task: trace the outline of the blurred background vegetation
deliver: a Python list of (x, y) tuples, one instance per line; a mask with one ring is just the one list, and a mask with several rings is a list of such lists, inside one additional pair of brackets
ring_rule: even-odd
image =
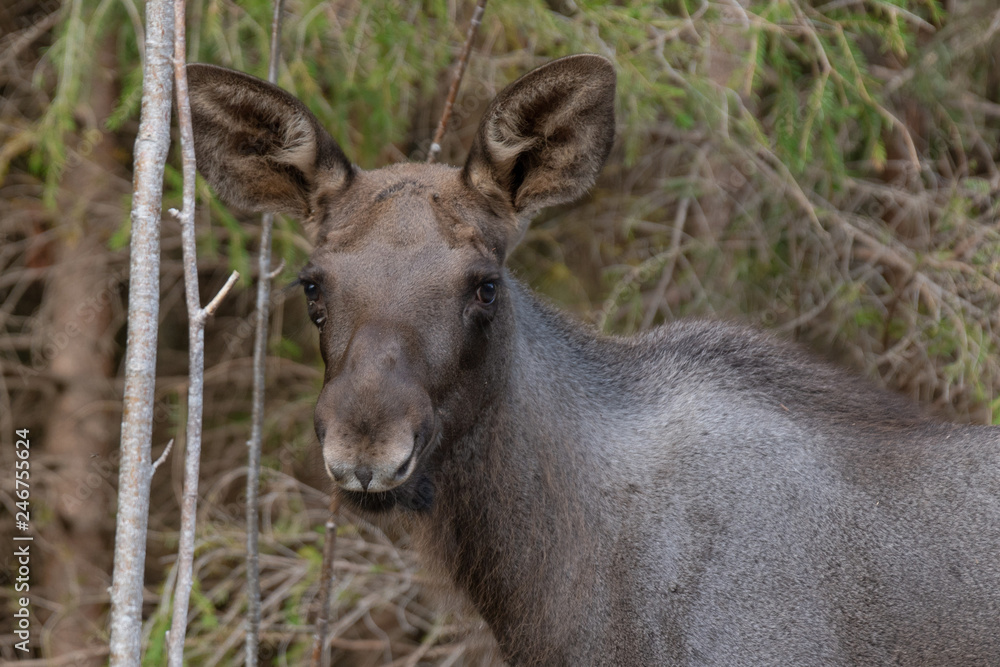
[[(604, 53), (618, 67), (618, 143), (597, 186), (582, 202), (543, 213), (511, 260), (515, 273), (556, 302), (608, 333), (630, 333), (687, 315), (737, 319), (766, 327), (958, 421), (1000, 422), (1000, 140), (1000, 11), (993, 0), (681, 0), (605, 3), (587, 0), (491, 0), (455, 108), (441, 161), (461, 164), (484, 106), (508, 81), (551, 58), (578, 52)], [(128, 223), (131, 165), (140, 102), (143, 7), (132, 0), (12, 0), (0, 10), (0, 467), (12, 470), (14, 429), (32, 430), (33, 522), (38, 533), (32, 595), (39, 665), (105, 663), (128, 273)], [(454, 0), (287, 0), (279, 84), (300, 97), (362, 168), (425, 158), (474, 3)], [(254, 257), (259, 221), (230, 212), (199, 185), (199, 267), (204, 303), (235, 267), (245, 278), (208, 325), (203, 480), (187, 662), (192, 665), (242, 664), (245, 446), (249, 431)], [(301, 664), (310, 647), (326, 499), (310, 411), (322, 379), (315, 336), (298, 295), (276, 289), (273, 299), (262, 499), (263, 665)], [(409, 552), (405, 531), (391, 533), (344, 514), (336, 561), (335, 665), (475, 664), (488, 659), (489, 638), (473, 615), (445, 603)], [(187, 360), (179, 227), (165, 215), (154, 457), (174, 438), (178, 446), (154, 479), (147, 567), (147, 665), (162, 664), (179, 515)], [(266, 0), (190, 0), (188, 60), (217, 63), (265, 77), (272, 8)], [(279, 217), (274, 244), (288, 282), (309, 253), (309, 230)], [(0, 535), (13, 530), (13, 479), (0, 479)], [(180, 205), (177, 148), (168, 166), (164, 208)], [(3, 605), (13, 605), (11, 556), (0, 556)], [(11, 627), (0, 620), (0, 658), (14, 660)]]

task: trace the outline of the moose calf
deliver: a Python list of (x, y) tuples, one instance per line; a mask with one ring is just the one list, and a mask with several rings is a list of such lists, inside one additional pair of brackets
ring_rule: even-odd
[(354, 166), (302, 102), (272, 84), (209, 64), (188, 67), (198, 166), (223, 199), (245, 209), (293, 214), (319, 229), (315, 250), (300, 276), (325, 363), (325, 375), (314, 416), (326, 468), (344, 501), (361, 511), (407, 518), (423, 551), (479, 609), (510, 663), (547, 665), (1000, 665), (1000, 430), (947, 424), (924, 417), (916, 407), (755, 331), (720, 323), (678, 322), (632, 338), (605, 337), (557, 312), (509, 274), (505, 261), (540, 208), (574, 200), (591, 187), (613, 144), (615, 70), (604, 57), (581, 55), (551, 61), (505, 88), (487, 108), (464, 167), (403, 163), (369, 172)]

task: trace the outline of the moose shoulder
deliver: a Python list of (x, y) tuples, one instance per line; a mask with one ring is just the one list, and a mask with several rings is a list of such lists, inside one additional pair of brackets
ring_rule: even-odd
[(489, 105), (463, 169), (407, 163), (367, 172), (354, 166), (301, 102), (273, 85), (208, 64), (188, 67), (198, 165), (220, 195), (243, 208), (295, 214), (317, 226), (317, 247), (300, 276), (327, 369), (314, 420), (326, 467), (344, 499), (363, 511), (409, 516), (425, 552), (477, 606), (510, 663), (549, 665), (1000, 665), (1000, 431), (935, 422), (905, 400), (876, 390), (759, 332), (722, 324), (683, 321), (635, 338), (603, 338), (539, 301), (504, 269), (505, 260), (538, 209), (577, 198), (592, 185), (613, 143), (614, 69), (601, 56), (579, 55), (554, 61), (513, 82)]

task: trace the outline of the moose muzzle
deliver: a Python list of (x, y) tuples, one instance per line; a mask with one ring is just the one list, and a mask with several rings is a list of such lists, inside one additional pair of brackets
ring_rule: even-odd
[(327, 472), (344, 490), (374, 492), (388, 491), (405, 482), (414, 471), (420, 454), (431, 437), (434, 421), (430, 397), (415, 377), (413, 364), (408, 362), (401, 336), (385, 326), (366, 325), (357, 331), (349, 346), (339, 373), (328, 379), (320, 394), (315, 413), (316, 430), (321, 444)]

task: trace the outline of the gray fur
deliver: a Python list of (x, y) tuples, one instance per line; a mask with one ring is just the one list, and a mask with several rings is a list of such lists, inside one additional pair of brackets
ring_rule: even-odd
[[(517, 664), (826, 665), (1000, 665), (1000, 566), (1000, 438), (994, 429), (936, 423), (923, 417), (910, 403), (878, 391), (756, 331), (710, 322), (680, 322), (635, 339), (601, 339), (548, 310), (519, 288), (512, 390), (493, 421), (480, 427), (480, 440), (462, 443), (472, 452), (489, 451), (489, 460), (453, 473), (468, 483), (438, 507), (430, 526), (449, 525), (454, 505), (488, 506), (494, 520), (480, 523), (476, 541), (509, 553), (501, 560), (516, 573), (486, 570), (473, 585), (480, 608), (504, 607), (504, 622), (495, 630)], [(426, 542), (436, 544), (442, 537), (432, 527)]]

